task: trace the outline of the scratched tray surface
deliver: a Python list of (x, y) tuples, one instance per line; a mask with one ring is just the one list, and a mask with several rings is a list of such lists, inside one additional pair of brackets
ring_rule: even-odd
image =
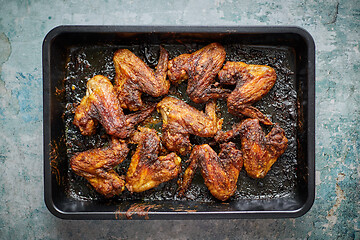
[[(251, 64), (269, 65), (274, 68), (277, 74), (277, 81), (269, 93), (254, 105), (285, 130), (288, 141), (288, 148), (272, 167), (264, 179), (253, 179), (249, 177), (244, 169), (240, 172), (237, 190), (234, 195), (228, 201), (233, 208), (241, 210), (251, 208), (251, 200), (271, 199), (297, 199), (299, 194), (299, 181), (307, 172), (299, 171), (300, 160), (297, 151), (298, 101), (295, 73), (295, 56), (292, 48), (282, 47), (224, 44), (227, 53), (226, 61), (241, 61)], [(120, 48), (127, 48), (131, 50), (153, 69), (157, 64), (159, 53), (159, 45), (144, 44), (127, 46), (115, 45), (93, 45), (79, 47), (75, 46), (68, 49), (65, 76), (63, 84), (64, 90), (59, 90), (58, 98), (65, 108), (63, 119), (65, 127), (65, 133), (59, 141), (67, 149), (60, 149), (56, 151), (66, 151), (67, 160), (71, 158), (74, 153), (104, 146), (110, 141), (102, 126), (98, 126), (97, 133), (92, 136), (83, 136), (78, 129), (72, 123), (74, 116), (74, 110), (85, 94), (87, 80), (98, 74), (104, 75), (113, 81), (115, 74), (112, 58), (115, 51)], [(201, 211), (201, 206), (192, 206), (191, 202), (198, 203), (210, 203), (204, 210), (211, 209), (216, 211), (218, 201), (209, 193), (199, 172), (195, 176), (191, 186), (184, 198), (177, 197), (177, 179), (164, 183), (157, 187), (142, 193), (136, 193), (132, 194), (126, 190), (121, 194), (111, 199), (106, 199), (96, 192), (84, 178), (78, 176), (72, 172), (67, 161), (61, 166), (66, 168), (65, 171), (54, 171), (59, 175), (58, 180), (70, 199), (77, 200), (113, 204), (124, 202), (128, 203), (130, 208), (132, 202), (145, 202), (154, 204), (169, 201), (180, 210), (183, 202), (188, 210), (194, 207)], [(169, 60), (181, 54), (193, 52), (206, 45), (196, 44), (178, 44), (168, 45), (164, 44), (165, 49), (169, 52)], [(223, 129), (228, 130), (235, 123), (241, 121), (241, 118), (235, 117), (227, 112), (226, 101), (218, 100), (217, 115), (224, 119)], [(176, 87), (172, 85), (169, 95), (176, 96), (200, 110), (204, 110), (204, 104), (193, 104), (186, 95), (186, 82)], [(160, 135), (162, 122), (160, 114), (155, 111), (142, 125), (156, 129)], [(126, 160), (114, 169), (121, 175), (125, 175), (132, 155), (136, 149), (136, 145), (129, 145), (130, 151)], [(201, 144), (210, 142), (211, 138), (203, 138), (192, 136), (190, 141), (194, 144)], [(186, 169), (188, 156), (182, 156), (182, 173)], [(147, 101), (160, 101), (162, 97), (156, 98), (144, 96)], [(240, 149), (240, 140), (236, 139), (237, 145)], [(271, 128), (263, 126), (267, 133)], [(218, 151), (218, 146), (214, 146), (214, 150)], [(300, 204), (294, 200), (294, 205)], [(294, 210), (300, 206), (293, 206)]]

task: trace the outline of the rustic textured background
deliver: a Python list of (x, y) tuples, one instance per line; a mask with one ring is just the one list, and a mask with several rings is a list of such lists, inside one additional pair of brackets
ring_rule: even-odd
[[(360, 239), (359, 151), (360, 59), (359, 46), (360, 32), (360, 0), (343, 1), (283, 0), (272, 3), (259, 0), (246, 1), (224, 0), (213, 1), (197, 0), (173, 1), (140, 0), (120, 1), (111, 0), (82, 2), (63, 0), (56, 1), (52, 0), (45, 1), (31, 0), (20, 1), (0, 0), (0, 205), (0, 239), (149, 239), (153, 238), (162, 239), (282, 239), (286, 238), (303, 239)], [(305, 28), (314, 37), (316, 45), (316, 198), (312, 209), (304, 216), (296, 219), (258, 220), (156, 221), (67, 221), (55, 218), (45, 207), (43, 196), (42, 88), (41, 49), (43, 39), (50, 30), (56, 26), (65, 24), (152, 25), (224, 25), (235, 26), (258, 25), (295, 25)]]

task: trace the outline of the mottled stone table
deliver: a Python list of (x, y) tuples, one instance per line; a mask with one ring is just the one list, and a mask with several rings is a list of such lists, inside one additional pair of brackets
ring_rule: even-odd
[[(360, 42), (360, 2), (356, 0), (305, 1), (283, 0), (272, 3), (263, 0), (245, 1), (226, 0), (208, 1), (203, 0), (167, 1), (117, 1), (113, 0), (81, 2), (73, 1), (48, 1), (30, 0), (20, 1), (0, 0), (0, 127), (1, 131), (0, 144), (0, 239), (84, 239), (88, 238), (117, 239), (147, 239), (151, 238), (164, 239), (222, 239), (226, 238), (257, 239), (309, 238), (314, 239), (360, 239), (359, 178), (359, 132)], [(305, 215), (297, 219), (255, 220), (158, 221), (68, 221), (55, 218), (45, 207), (43, 196), (42, 85), (41, 53), (42, 40), (53, 27), (65, 24), (154, 25), (227, 25), (231, 26), (246, 25), (296, 25), (304, 28), (313, 35), (316, 45), (316, 198), (312, 209)]]

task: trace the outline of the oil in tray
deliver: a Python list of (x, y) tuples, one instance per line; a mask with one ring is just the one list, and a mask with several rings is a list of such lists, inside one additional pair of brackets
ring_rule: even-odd
[[(244, 199), (267, 199), (293, 195), (296, 191), (297, 175), (296, 168), (298, 163), (297, 158), (297, 95), (294, 72), (295, 72), (295, 61), (291, 49), (278, 47), (260, 46), (246, 46), (234, 44), (224, 44), (227, 53), (226, 61), (241, 61), (251, 64), (268, 65), (276, 70), (277, 80), (270, 92), (254, 105), (269, 117), (274, 123), (278, 123), (285, 131), (288, 141), (288, 148), (272, 167), (264, 179), (251, 179), (244, 170), (240, 172), (237, 191), (229, 201)], [(97, 46), (75, 47), (69, 49), (68, 60), (64, 82), (65, 90), (64, 104), (68, 106), (65, 111), (64, 118), (66, 128), (65, 137), (68, 158), (69, 160), (74, 153), (105, 145), (109, 140), (103, 128), (99, 125), (95, 136), (82, 136), (80, 132), (72, 123), (74, 116), (74, 109), (86, 93), (86, 81), (98, 74), (104, 75), (113, 80), (115, 75), (115, 71), (112, 60), (114, 52), (120, 48), (127, 48), (133, 52), (152, 68), (156, 67), (159, 54), (159, 45), (154, 45), (108, 46)], [(217, 202), (211, 195), (204, 184), (201, 175), (197, 173), (185, 198), (178, 198), (176, 194), (177, 185), (176, 179), (162, 184), (156, 188), (142, 193), (130, 194), (127, 190), (113, 199), (117, 200), (143, 200), (148, 201), (161, 200), (193, 200), (201, 202)], [(95, 192), (87, 181), (73, 173), (69, 167), (68, 172), (68, 179), (65, 184), (69, 195), (75, 199), (90, 200), (105, 200), (102, 196)], [(195, 44), (187, 45), (177, 44), (179, 45), (163, 45), (169, 53), (169, 60), (183, 53), (191, 53), (204, 46)], [(226, 102), (218, 99), (218, 115), (224, 119), (223, 130), (228, 130), (235, 123), (241, 120), (227, 112)], [(204, 104), (196, 104), (191, 101), (186, 94), (186, 82), (177, 87), (171, 86), (170, 94), (183, 100), (200, 110), (204, 110)], [(156, 111), (142, 125), (153, 128), (161, 133), (161, 116)], [(136, 145), (130, 145), (131, 150), (128, 158), (115, 169), (120, 174), (125, 174), (131, 158), (131, 154), (135, 149)], [(212, 140), (198, 137), (191, 137), (192, 144), (203, 144)], [(186, 161), (188, 156), (182, 158), (182, 170), (187, 167)], [(161, 98), (151, 100), (161, 100)]]

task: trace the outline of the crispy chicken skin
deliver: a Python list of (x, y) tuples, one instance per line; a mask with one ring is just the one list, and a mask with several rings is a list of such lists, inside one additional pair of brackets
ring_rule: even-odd
[(115, 136), (119, 138), (124, 138), (129, 137), (132, 132), (135, 125), (147, 118), (155, 108), (155, 105), (141, 111), (128, 115), (124, 115), (124, 114), (114, 89), (109, 79), (101, 75), (96, 75), (87, 82), (87, 87), (86, 96), (84, 96), (80, 104), (76, 109), (73, 123), (78, 127), (83, 135), (91, 135), (95, 133), (97, 123), (100, 122), (105, 129), (107, 134)]
[(262, 65), (251, 65), (241, 62), (226, 62), (223, 68), (218, 75), (221, 84), (233, 85), (236, 84), (236, 88), (229, 96), (227, 100), (228, 110), (231, 114), (237, 115), (241, 114), (251, 118), (259, 119), (261, 123), (268, 125), (272, 125), (272, 122), (262, 113), (256, 108), (250, 105), (259, 100), (270, 91), (276, 81), (276, 74), (274, 69), (268, 66)]
[(73, 171), (78, 175), (83, 177), (88, 180), (90, 184), (94, 187), (96, 191), (108, 198), (121, 193), (125, 187), (125, 182), (123, 177), (118, 175), (113, 169), (116, 166), (122, 162), (126, 157), (129, 150), (124, 140), (119, 140), (113, 137), (111, 143), (108, 147), (94, 149), (79, 153), (75, 154), (70, 160), (70, 165)]
[(162, 141), (168, 150), (176, 152), (183, 155), (190, 153), (191, 145), (189, 137), (191, 134), (203, 137), (213, 137), (220, 128), (221, 130), (222, 120), (219, 120), (216, 116), (216, 105), (215, 101), (210, 101), (206, 104), (205, 113), (198, 110), (192, 107), (183, 101), (172, 97), (165, 97), (157, 106), (157, 110), (161, 113), (163, 121), (162, 132)]
[(160, 140), (155, 130), (147, 128), (139, 128), (140, 131), (135, 133), (132, 139), (133, 142), (138, 144), (136, 151), (132, 157), (131, 162), (126, 177), (126, 187), (131, 192), (142, 192), (155, 187), (162, 183), (175, 178), (179, 173), (181, 169), (180, 163), (182, 159), (173, 152), (165, 156), (159, 156)]
[(226, 132), (219, 131), (215, 137), (216, 142), (226, 142), (238, 135), (241, 135), (241, 143), (242, 147), (241, 150), (243, 154), (244, 162), (244, 167), (250, 177), (255, 178), (264, 178), (271, 167), (276, 161), (285, 151), (287, 147), (288, 139), (286, 138), (284, 130), (277, 125), (274, 126), (270, 132), (266, 136), (260, 125), (258, 119), (247, 119), (237, 124), (233, 128), (233, 129)]
[(115, 86), (121, 105), (123, 109), (128, 109), (132, 111), (136, 111), (145, 108), (141, 98), (142, 93), (145, 93), (154, 97), (158, 97), (167, 94), (169, 90), (170, 84), (166, 77), (168, 62), (168, 53), (164, 48), (160, 47), (160, 55), (158, 64), (155, 72), (138, 57), (128, 49), (121, 49), (115, 52), (113, 59), (116, 73), (115, 82)]
[(214, 99), (227, 97), (229, 90), (218, 88), (214, 85), (216, 76), (222, 67), (225, 60), (226, 53), (224, 47), (218, 43), (212, 43), (197, 51), (191, 54), (183, 54), (169, 61), (168, 68), (168, 76), (171, 82), (175, 84), (179, 84), (183, 81), (188, 79), (187, 93), (191, 100), (197, 103), (202, 103), (206, 102), (210, 99)]
[(220, 145), (221, 150), (219, 155), (207, 144), (199, 145), (195, 146), (190, 157), (190, 163), (179, 183), (179, 195), (183, 196), (190, 185), (196, 170), (199, 165), (200, 167), (201, 173), (205, 183), (212, 195), (216, 198), (222, 201), (226, 201), (228, 199), (235, 193), (237, 184), (238, 177), (243, 165), (243, 160), (241, 151), (235, 148), (235, 144), (231, 142)]

